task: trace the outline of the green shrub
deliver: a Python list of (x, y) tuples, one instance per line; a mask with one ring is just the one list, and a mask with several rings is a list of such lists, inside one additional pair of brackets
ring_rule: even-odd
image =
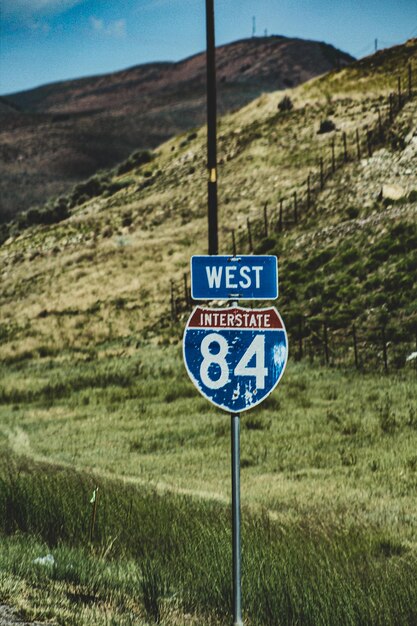
[(268, 238), (263, 238), (262, 240), (256, 248), (255, 252), (257, 253), (255, 254), (263, 254), (274, 249), (277, 245), (277, 241), (276, 239), (271, 237), (266, 237)]
[(279, 101), (278, 106), (278, 110), (282, 112), (284, 112), (291, 111), (294, 107), (293, 103), (290, 97), (286, 95)]
[(154, 155), (151, 151), (147, 150), (137, 150), (130, 155), (128, 159), (119, 164), (116, 168), (116, 174), (121, 175), (152, 161), (154, 157)]
[(323, 134), (337, 130), (336, 129), (336, 127), (334, 123), (331, 119), (324, 119), (326, 120), (322, 120), (320, 124), (319, 129), (317, 132), (319, 134)]
[(358, 217), (360, 212), (358, 208), (353, 206), (349, 206), (346, 211), (346, 218), (350, 220), (355, 219)]

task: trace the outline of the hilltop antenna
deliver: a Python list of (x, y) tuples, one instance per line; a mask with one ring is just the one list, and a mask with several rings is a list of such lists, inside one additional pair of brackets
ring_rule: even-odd
[(375, 38), (375, 52), (379, 51), (378, 50), (378, 40), (379, 39)]
[(252, 21), (252, 37), (255, 37), (256, 29), (256, 18), (257, 17), (253, 16)]

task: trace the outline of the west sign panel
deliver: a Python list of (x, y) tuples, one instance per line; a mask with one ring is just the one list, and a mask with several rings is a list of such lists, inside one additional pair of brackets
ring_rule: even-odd
[(224, 256), (220, 255), (216, 256), (201, 255), (191, 257), (191, 295), (194, 300), (272, 300), (278, 298), (278, 272), (277, 257), (272, 255)]

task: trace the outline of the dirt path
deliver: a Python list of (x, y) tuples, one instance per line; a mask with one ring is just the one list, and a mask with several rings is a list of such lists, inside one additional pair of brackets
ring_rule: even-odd
[(7, 436), (11, 450), (16, 454), (25, 456), (37, 462), (75, 469), (81, 472), (88, 472), (93, 476), (100, 478), (120, 481), (126, 484), (131, 484), (155, 489), (159, 494), (170, 493), (200, 498), (204, 500), (209, 500), (229, 504), (230, 498), (219, 493), (196, 489), (191, 489), (177, 486), (161, 481), (151, 481), (132, 475), (119, 474), (97, 468), (90, 468), (41, 455), (35, 453), (31, 447), (28, 435), (18, 426), (13, 429), (4, 429), (3, 432)]
[[(12, 430), (7, 429), (3, 430), (4, 434), (8, 437), (10, 448), (16, 454), (25, 456), (36, 462), (74, 469), (81, 472), (89, 472), (91, 476), (96, 476), (99, 478), (112, 480), (141, 487), (150, 488), (155, 489), (160, 495), (167, 494), (182, 495), (208, 501), (218, 502), (225, 505), (229, 505), (231, 501), (231, 497), (217, 492), (213, 492), (200, 489), (194, 489), (182, 487), (161, 481), (151, 481), (132, 475), (119, 474), (96, 468), (91, 468), (82, 466), (37, 454), (32, 450), (28, 436), (21, 428), (17, 427)], [(271, 520), (278, 521), (282, 516), (276, 511), (269, 509), (267, 512)], [(256, 510), (256, 504), (250, 508)], [(0, 620), (0, 626), (4, 625)]]

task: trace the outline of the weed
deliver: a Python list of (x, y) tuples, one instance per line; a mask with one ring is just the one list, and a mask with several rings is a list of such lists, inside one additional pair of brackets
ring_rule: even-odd
[(387, 434), (391, 434), (394, 432), (398, 425), (395, 414), (393, 411), (392, 403), (392, 399), (387, 395), (382, 403), (378, 407), (378, 418), (381, 430)]
[(141, 573), (140, 588), (142, 592), (143, 603), (148, 619), (152, 619), (156, 624), (160, 623), (161, 613), (161, 600), (165, 593), (165, 587), (159, 569), (155, 563), (151, 560), (146, 559), (141, 566)]
[(356, 435), (359, 432), (360, 428), (360, 422), (356, 420), (351, 420), (347, 422), (346, 422), (342, 425), (341, 432), (343, 435), (350, 436)]
[(271, 422), (266, 420), (262, 416), (253, 415), (251, 416), (249, 415), (244, 417), (243, 424), (244, 428), (248, 430), (268, 430), (271, 426)]

